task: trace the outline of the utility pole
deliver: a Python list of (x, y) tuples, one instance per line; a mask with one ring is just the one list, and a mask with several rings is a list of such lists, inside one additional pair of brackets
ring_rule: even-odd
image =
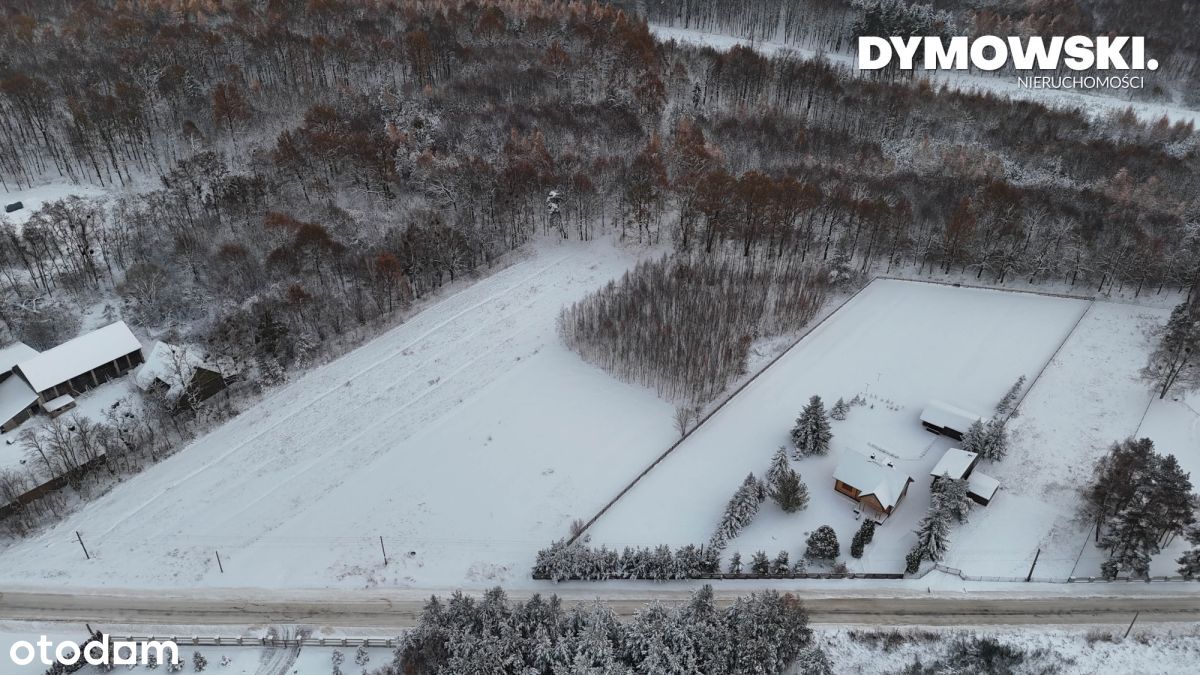
[(381, 550), (383, 557), (383, 562), (384, 566), (388, 566), (388, 560), (385, 547), (384, 546), (384, 541), (382, 535), (380, 535), (379, 540), (380, 540)]
[(1025, 580), (1027, 582), (1031, 581), (1034, 569), (1040, 556), (1040, 547), (1035, 554), (1035, 557)]
[(1140, 614), (1140, 610), (1135, 612), (1135, 614), (1128, 628), (1124, 635), (1123, 639), (1128, 637), (1128, 636), (1131, 631), (1134, 624), (1138, 618), (1139, 614)]
[(220, 572), (223, 574), (223, 565), (219, 555), (219, 551), (214, 551), (216, 556), (216, 560), (217, 560)]
[(90, 555), (83, 542), (80, 532), (76, 531), (77, 538), (84, 553), (87, 560), (90, 560)]

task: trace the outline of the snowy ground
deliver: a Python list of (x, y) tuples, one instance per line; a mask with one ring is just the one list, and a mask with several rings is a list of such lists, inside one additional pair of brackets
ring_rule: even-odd
[[(1006, 486), (1001, 509), (975, 509), (969, 523), (957, 530), (947, 564), (974, 575), (1025, 576), (1037, 548), (1042, 550), (1035, 573), (1040, 577), (1098, 576), (1104, 553), (1089, 543), (1089, 524), (1077, 521), (1078, 489), (1090, 479), (1094, 463), (1113, 442), (1132, 436), (1152, 438), (1160, 452), (1172, 452), (1195, 481), (1200, 477), (1200, 415), (1196, 415), (1197, 401), (1159, 401), (1139, 374), (1152, 344), (1150, 331), (1165, 322), (1170, 310), (1114, 303), (1096, 303), (1023, 402), (1021, 415), (1010, 424), (1013, 435), (1010, 457), (989, 471)], [(1152, 561), (1151, 574), (1174, 575), (1175, 560), (1187, 544), (1182, 538)], [(1012, 554), (998, 557), (991, 552), (999, 538)]]
[(1121, 639), (1127, 625), (1052, 629), (1014, 626), (1006, 628), (986, 627), (973, 630), (954, 629), (904, 628), (899, 630), (890, 645), (884, 640), (870, 643), (859, 634), (878, 631), (876, 627), (848, 628), (817, 628), (815, 637), (836, 666), (836, 672), (851, 675), (870, 675), (900, 671), (918, 658), (927, 665), (958, 636), (990, 636), (1003, 643), (1031, 653), (1042, 649), (1060, 654), (1062, 660), (1052, 657), (1049, 662), (1059, 667), (1054, 672), (1063, 675), (1090, 675), (1094, 673), (1120, 673), (1124, 675), (1162, 675), (1193, 672), (1200, 657), (1200, 633), (1195, 625), (1168, 625), (1151, 628), (1136, 627), (1127, 639)]
[[(570, 520), (591, 515), (673, 438), (672, 407), (643, 388), (622, 384), (568, 352), (558, 340), (554, 323), (560, 308), (620, 274), (635, 258), (604, 243), (545, 243), (528, 259), (472, 285), (347, 356), (311, 372), (177, 454), (121, 485), (49, 530), (16, 543), (0, 555), (0, 584), (60, 584), (126, 587), (188, 586), (329, 587), (489, 585), (527, 577), (536, 549), (567, 533)], [(96, 559), (84, 562), (74, 531), (80, 531)], [(383, 567), (379, 537), (383, 535), (391, 564)], [(214, 552), (219, 551), (225, 572), (219, 572)]]
[[(766, 503), (755, 522), (730, 544), (728, 552), (741, 551), (744, 560), (755, 551), (788, 551), (794, 561), (801, 554), (807, 534), (821, 524), (833, 525), (845, 550), (858, 526), (851, 501), (833, 491), (832, 472), (843, 452), (855, 451), (888, 457), (915, 480), (893, 517), (878, 530), (862, 561), (846, 558), (854, 570), (897, 573), (914, 537), (911, 532), (928, 506), (929, 471), (952, 442), (924, 431), (917, 418), (928, 399), (944, 399), (987, 415), (1019, 375), (1035, 376), (1087, 307), (1079, 300), (885, 280), (874, 282), (721, 410), (590, 529), (593, 542), (612, 546), (701, 543), (708, 540), (729, 497), (748, 471), (761, 476), (777, 446), (788, 444), (788, 434), (797, 413), (812, 393), (830, 402), (862, 393), (868, 405), (853, 408), (847, 420), (833, 423), (833, 448), (830, 455), (794, 463), (811, 492), (810, 506), (801, 514), (785, 514), (772, 502)], [(998, 539), (987, 546), (995, 556), (1012, 556), (1007, 543)], [(1001, 494), (992, 508), (1002, 507), (1007, 495)]]
[(20, 228), (44, 203), (58, 200), (73, 195), (84, 197), (100, 197), (110, 194), (110, 190), (89, 184), (77, 184), (66, 182), (51, 182), (36, 187), (11, 191), (0, 190), (0, 207), (19, 201), (23, 203), (24, 209), (7, 214), (0, 209), (0, 219), (6, 219)]
[[(1060, 89), (1033, 89), (1020, 86), (1015, 77), (991, 76), (954, 72), (927, 73), (934, 86), (945, 86), (965, 92), (988, 91), (998, 96), (1038, 102), (1051, 107), (1079, 108), (1088, 114), (1098, 117), (1131, 109), (1143, 120), (1155, 121), (1166, 116), (1171, 122), (1200, 123), (1200, 112), (1168, 103), (1127, 100), (1121, 90), (1088, 91)], [(728, 50), (737, 45), (747, 46), (767, 55), (778, 53), (793, 53), (801, 58), (810, 59), (817, 55), (816, 51), (799, 46), (770, 41), (753, 41), (722, 34), (709, 33), (693, 29), (652, 25), (651, 30), (659, 40), (705, 45), (720, 50)], [(849, 54), (821, 52), (822, 56), (835, 64), (857, 72), (856, 56)], [(1145, 76), (1147, 87), (1153, 86), (1155, 74), (1149, 71)]]

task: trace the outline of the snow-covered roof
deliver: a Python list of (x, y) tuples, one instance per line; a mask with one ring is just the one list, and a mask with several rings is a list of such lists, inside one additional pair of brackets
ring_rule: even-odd
[(130, 353), (140, 350), (141, 345), (123, 321), (119, 321), (73, 339), (17, 364), (17, 368), (34, 390), (41, 392)]
[(976, 471), (971, 474), (968, 480), (968, 492), (984, 499), (990, 501), (998, 489), (999, 485), (999, 480)]
[(68, 408), (75, 403), (75, 399), (69, 395), (64, 395), (53, 399), (43, 404), (43, 408), (46, 412), (51, 413)]
[(34, 349), (21, 342), (15, 342), (0, 349), (0, 373), (11, 371), (14, 366), (35, 356), (39, 353)]
[(215, 372), (221, 372), (219, 367), (209, 364), (199, 350), (193, 347), (172, 345), (161, 341), (155, 344), (144, 364), (139, 368), (134, 377), (135, 385), (144, 390), (150, 389), (156, 381), (161, 381), (169, 387), (168, 396), (178, 396), (191, 380), (197, 368), (202, 367)]
[(0, 424), (6, 423), (37, 401), (37, 395), (24, 381), (17, 377), (11, 377), (0, 383)]
[(834, 479), (860, 490), (861, 495), (873, 494), (885, 509), (896, 506), (911, 477), (894, 467), (885, 465), (860, 453), (849, 451), (843, 454), (834, 472)]
[(930, 400), (920, 416), (921, 421), (929, 423), (938, 427), (951, 429), (961, 432), (966, 432), (973, 423), (982, 420), (982, 416), (943, 402), (935, 400)]
[(930, 475), (936, 477), (948, 476), (955, 479), (961, 479), (966, 474), (977, 457), (977, 453), (966, 451), (959, 448), (950, 448), (942, 457), (931, 471)]

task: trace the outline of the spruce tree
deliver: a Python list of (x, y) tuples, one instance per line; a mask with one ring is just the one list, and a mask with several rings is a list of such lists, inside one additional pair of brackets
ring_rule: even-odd
[(931, 506), (930, 510), (920, 522), (916, 531), (917, 537), (916, 549), (920, 552), (922, 558), (937, 562), (942, 559), (949, 546), (949, 514)]
[(772, 565), (772, 573), (778, 575), (783, 575), (788, 573), (790, 568), (789, 563), (789, 553), (785, 550), (781, 550), (776, 557)]
[(919, 571), (923, 556), (919, 546), (914, 546), (906, 556), (905, 559), (905, 574), (915, 574)]
[(792, 440), (795, 445), (798, 459), (813, 455), (823, 455), (827, 453), (832, 435), (830, 424), (822, 402), (819, 396), (813, 395), (798, 417), (791, 434)]
[(830, 412), (830, 416), (833, 420), (842, 421), (846, 419), (849, 410), (849, 406), (843, 398), (839, 398), (831, 409)]
[(850, 551), (851, 556), (855, 558), (861, 558), (864, 552), (865, 546), (872, 541), (876, 525), (875, 521), (869, 518), (864, 518), (862, 524), (853, 539)]
[(963, 435), (961, 441), (962, 449), (968, 452), (972, 452), (982, 456), (987, 442), (987, 433), (984, 424), (982, 420), (975, 420)]
[(1194, 527), (1189, 530), (1187, 537), (1188, 541), (1193, 544), (1193, 548), (1182, 555), (1176, 562), (1180, 565), (1178, 573), (1186, 579), (1190, 580), (1200, 577), (1200, 527)]
[(840, 547), (836, 533), (829, 525), (821, 525), (807, 538), (805, 557), (812, 560), (826, 560), (831, 561), (837, 558), (840, 553)]
[(773, 456), (769, 467), (765, 476), (766, 483), (770, 486), (774, 484), (780, 475), (791, 469), (787, 456), (787, 449), (781, 445), (777, 450)]
[(960, 523), (966, 522), (968, 515), (973, 503), (968, 492), (968, 481), (964, 479), (955, 479), (948, 476), (944, 476), (935, 479), (931, 489), (931, 502), (930, 509), (938, 511)]
[(742, 562), (740, 552), (734, 552), (730, 558), (728, 566), (728, 574), (741, 574), (743, 570)]
[(770, 573), (771, 562), (764, 551), (758, 551), (753, 556), (750, 567), (752, 574), (765, 575)]

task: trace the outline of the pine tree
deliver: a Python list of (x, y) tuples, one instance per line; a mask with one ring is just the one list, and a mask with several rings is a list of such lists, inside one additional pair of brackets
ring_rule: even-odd
[(987, 434), (982, 420), (975, 420), (961, 438), (962, 449), (966, 451), (982, 455), (987, 442)]
[(765, 575), (770, 573), (771, 562), (767, 555), (764, 551), (758, 551), (753, 556), (750, 567), (752, 574)]
[(905, 569), (905, 574), (915, 574), (919, 571), (923, 556), (920, 547), (915, 545), (906, 556), (905, 559), (906, 564)]
[(809, 499), (807, 487), (801, 480), (799, 474), (788, 466), (778, 473), (769, 488), (768, 492), (784, 512), (791, 513), (801, 511), (807, 507)]
[(193, 668), (195, 672), (203, 672), (207, 666), (207, 660), (201, 652), (197, 651), (193, 655)]
[(734, 552), (730, 558), (728, 566), (728, 574), (741, 574), (743, 570), (742, 562), (740, 552)]
[(771, 459), (771, 463), (765, 476), (765, 480), (768, 486), (774, 485), (779, 477), (791, 469), (787, 456), (787, 449), (781, 445)]
[(916, 549), (920, 552), (921, 557), (936, 562), (940, 561), (949, 547), (949, 514), (932, 507), (920, 523), (916, 531), (917, 537)]
[(840, 553), (840, 545), (835, 531), (829, 525), (821, 525), (807, 538), (805, 557), (811, 560), (826, 560), (831, 561), (837, 558)]
[(869, 518), (864, 518), (862, 524), (853, 539), (850, 551), (851, 556), (855, 558), (861, 558), (864, 552), (865, 546), (872, 541), (876, 525), (875, 521)]
[(849, 406), (843, 398), (839, 398), (830, 411), (830, 417), (834, 420), (841, 421), (845, 420), (848, 414)]
[(788, 574), (789, 568), (789, 553), (785, 550), (781, 550), (773, 562), (772, 569), (772, 573), (778, 575)]
[(827, 454), (832, 433), (828, 418), (822, 402), (819, 396), (814, 395), (802, 411), (791, 434), (792, 440), (796, 447), (797, 457), (801, 458), (813, 455), (822, 455)]
[(1026, 379), (1022, 374), (1007, 392), (995, 408), (995, 413), (996, 417), (1003, 417), (1008, 415), (1014, 411), (1013, 407), (1025, 384)]
[(766, 499), (766, 490), (762, 483), (751, 474), (749, 474), (730, 500), (719, 524), (710, 541), (710, 545), (719, 551), (724, 549), (727, 542), (735, 538), (742, 529), (750, 523), (757, 514), (762, 501)]
[(985, 458), (995, 461), (999, 461), (1005, 457), (1008, 451), (1008, 438), (1005, 424), (999, 420), (989, 420), (985, 426), (985, 445), (983, 451), (979, 453)]

